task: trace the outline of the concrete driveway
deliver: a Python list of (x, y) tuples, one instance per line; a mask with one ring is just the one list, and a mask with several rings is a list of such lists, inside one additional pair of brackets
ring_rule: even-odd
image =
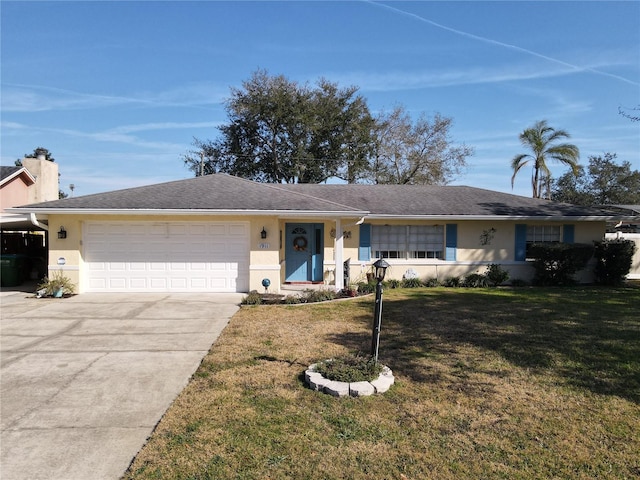
[(0, 473), (2, 480), (35, 479), (59, 480), (116, 479), (121, 477), (164, 413), (187, 383), (214, 342), (238, 308), (242, 294), (84, 294), (64, 299), (37, 299), (23, 292), (1, 292), (0, 297), (1, 366), (0, 370), (1, 416)]

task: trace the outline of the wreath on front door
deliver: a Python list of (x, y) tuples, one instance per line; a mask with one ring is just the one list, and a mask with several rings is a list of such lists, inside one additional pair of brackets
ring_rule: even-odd
[(304, 236), (299, 236), (293, 239), (293, 247), (295, 251), (306, 251), (307, 244), (307, 240)]

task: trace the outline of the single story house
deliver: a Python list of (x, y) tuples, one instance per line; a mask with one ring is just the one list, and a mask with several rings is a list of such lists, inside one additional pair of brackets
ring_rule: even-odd
[(36, 204), (13, 209), (34, 216), (49, 227), (49, 271), (62, 271), (77, 284), (79, 292), (233, 292), (264, 291), (263, 279), (269, 279), (269, 292), (278, 292), (284, 283), (324, 283), (340, 290), (346, 283), (364, 280), (376, 258), (384, 257), (391, 266), (386, 277), (400, 279), (409, 272), (424, 279), (463, 276), (483, 269), (495, 262), (510, 272), (511, 278), (529, 280), (534, 273), (527, 259), (527, 244), (533, 242), (589, 243), (603, 239), (607, 222), (623, 220), (603, 211), (464, 186), (330, 184), (264, 184), (224, 174), (214, 175)]

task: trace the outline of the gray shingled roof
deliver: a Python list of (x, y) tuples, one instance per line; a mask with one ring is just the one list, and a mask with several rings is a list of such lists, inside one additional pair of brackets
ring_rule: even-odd
[(604, 210), (569, 205), (465, 186), (402, 185), (268, 184), (258, 183), (224, 174), (217, 174), (184, 180), (53, 201), (24, 207), (31, 211), (66, 210), (77, 212), (83, 210), (157, 210), (260, 211), (350, 213), (368, 212), (372, 216), (470, 216), (581, 217), (609, 216)]
[(14, 174), (18, 171), (24, 167), (12, 166), (0, 166), (0, 181)]
[(29, 209), (136, 210), (228, 210), (251, 211), (289, 210), (301, 211), (357, 212), (357, 209), (326, 199), (311, 197), (301, 192), (292, 192), (274, 184), (258, 183), (225, 174), (217, 174), (183, 180), (70, 198), (30, 205)]
[(331, 198), (369, 212), (373, 215), (391, 215), (395, 216), (426, 215), (461, 216), (465, 215), (476, 216), (585, 216), (604, 215), (601, 210), (548, 201), (466, 186), (402, 185), (335, 185), (297, 184), (282, 186), (289, 190)]

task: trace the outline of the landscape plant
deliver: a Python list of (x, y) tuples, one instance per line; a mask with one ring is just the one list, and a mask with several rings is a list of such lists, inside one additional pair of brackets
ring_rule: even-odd
[(477, 273), (472, 273), (464, 277), (462, 284), (464, 287), (477, 288), (483, 288), (488, 286), (488, 281), (486, 276), (483, 274)]
[(334, 358), (321, 361), (316, 364), (314, 370), (329, 380), (344, 382), (350, 382), (371, 381), (376, 379), (382, 371), (383, 366), (372, 357), (368, 355), (363, 355), (359, 354), (349, 354)]
[(443, 285), (447, 287), (459, 287), (462, 285), (462, 281), (460, 277), (456, 276), (452, 276), (454, 277), (447, 277), (444, 282)]
[(404, 288), (418, 288), (424, 286), (422, 281), (418, 278), (417, 277), (415, 278), (406, 278), (401, 281), (401, 287)]
[(75, 284), (61, 271), (54, 271), (50, 276), (46, 277), (37, 285), (36, 290), (38, 292), (38, 296), (44, 296), (51, 297), (59, 295), (71, 295), (75, 293)]
[(424, 286), (429, 287), (434, 287), (441, 286), (441, 284), (437, 278), (429, 278), (424, 282)]
[(509, 280), (509, 272), (503, 269), (500, 265), (496, 264), (490, 264), (487, 268), (485, 275), (487, 279), (491, 286), (498, 286), (503, 284)]
[(357, 290), (359, 294), (364, 294), (362, 295), (369, 294), (375, 292), (376, 288), (376, 281), (374, 280), (375, 281), (363, 282), (358, 283)]
[(401, 286), (401, 281), (397, 279), (388, 279), (383, 281), (383, 283), (385, 287), (393, 289), (400, 288)]
[(633, 256), (636, 249), (635, 243), (630, 240), (617, 240), (607, 240), (595, 243), (595, 248), (594, 255), (597, 262), (595, 268), (595, 275), (597, 283), (605, 285), (621, 285), (625, 280), (627, 275), (631, 269)]
[(575, 274), (586, 266), (588, 261), (592, 258), (594, 250), (593, 245), (581, 244), (551, 243), (535, 243), (529, 246), (528, 255), (534, 259), (533, 266), (535, 271), (533, 281), (534, 285), (545, 286), (549, 286), (572, 285), (576, 283)]

